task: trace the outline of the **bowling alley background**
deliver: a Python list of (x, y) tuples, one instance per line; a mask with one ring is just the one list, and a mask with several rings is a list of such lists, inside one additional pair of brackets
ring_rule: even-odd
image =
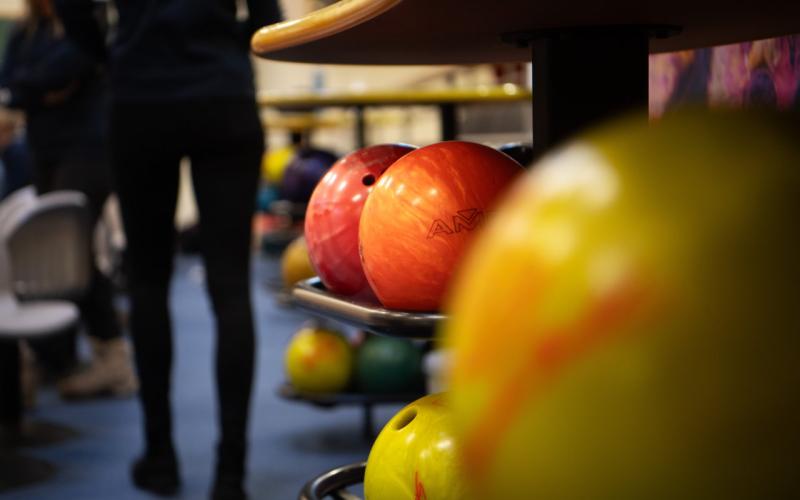
[[(652, 117), (658, 117), (672, 107), (685, 103), (706, 104), (712, 107), (727, 106), (738, 107), (755, 105), (786, 109), (800, 106), (800, 35), (795, 35), (720, 46), (660, 54), (650, 55), (649, 90), (649, 108)], [(261, 69), (260, 79), (264, 85), (280, 83), (296, 90), (306, 85), (295, 76), (312, 70), (300, 66), (256, 60), (256, 67)], [(509, 80), (502, 68), (473, 68), (472, 71), (459, 71), (445, 79), (458, 78), (475, 81), (484, 81), (490, 74)], [(355, 71), (348, 67), (327, 68), (334, 86), (338, 80), (353, 80)], [(436, 82), (438, 69), (433, 71), (422, 67), (412, 67), (403, 73), (411, 75), (419, 74), (423, 83)], [(377, 66), (371, 72), (370, 81), (392, 80), (397, 75), (392, 71)], [(4, 47), (6, 38), (13, 25), (13, 21), (0, 18), (0, 54)], [(308, 9), (332, 3), (319, 0), (309, 3)], [(312, 78), (302, 75), (309, 80), (321, 77), (318, 69)], [(0, 15), (4, 12), (0, 1)], [(362, 85), (355, 83), (356, 90)]]
[[(793, 366), (792, 351), (778, 348), (751, 363), (745, 355), (738, 365), (722, 366), (733, 351), (745, 353), (734, 335), (711, 335), (706, 351), (696, 349), (691, 336), (723, 331), (709, 320), (675, 314), (668, 328), (682, 333), (673, 344), (663, 342), (646, 323), (639, 324), (639, 308), (648, 313), (682, 301), (697, 305), (726, 287), (735, 290), (738, 282), (722, 258), (718, 266), (696, 266), (708, 272), (691, 275), (695, 269), (675, 256), (694, 255), (683, 247), (653, 244), (641, 262), (667, 263), (664, 275), (681, 277), (659, 288), (660, 267), (645, 268), (641, 276), (626, 267), (630, 263), (639, 265), (638, 240), (626, 247), (610, 237), (619, 229), (662, 227), (662, 233), (692, 244), (685, 248), (717, 251), (713, 224), (694, 213), (724, 205), (723, 200), (735, 199), (743, 213), (755, 213), (753, 220), (778, 220), (788, 212), (779, 201), (792, 208), (792, 197), (775, 196), (762, 212), (755, 211), (759, 200), (770, 198), (745, 181), (740, 185), (721, 182), (720, 196), (711, 196), (708, 204), (702, 203), (716, 177), (691, 177), (715, 162), (727, 166), (732, 179), (763, 159), (767, 167), (762, 169), (765, 185), (784, 186), (778, 179), (794, 179), (780, 160), (798, 152), (784, 133), (777, 134), (769, 122), (731, 120), (732, 126), (721, 118), (705, 122), (692, 114), (681, 116), (680, 108), (695, 107), (719, 109), (766, 108), (784, 111), (800, 109), (800, 34), (649, 56), (649, 113), (652, 123), (662, 124), (661, 136), (649, 136), (639, 124), (624, 123), (585, 138), (564, 155), (541, 163), (534, 169), (526, 162), (513, 163), (506, 188), (516, 176), (534, 179), (525, 170), (545, 169), (543, 186), (564, 186), (563, 180), (572, 177), (575, 192), (616, 193), (615, 189), (602, 190), (606, 185), (622, 186), (621, 192), (642, 194), (637, 203), (612, 205), (605, 210), (586, 210), (601, 217), (584, 227), (558, 196), (543, 198), (557, 216), (553, 220), (535, 219), (545, 212), (525, 203), (540, 195), (533, 181), (519, 182), (502, 224), (497, 224), (475, 254), (473, 274), (456, 284), (460, 294), (445, 305), (443, 291), (435, 290), (436, 299), (420, 306), (372, 295), (361, 267), (367, 267), (373, 254), (382, 259), (372, 266), (370, 278), (373, 288), (381, 273), (392, 269), (392, 275), (382, 280), (408, 296), (400, 299), (422, 300), (433, 287), (426, 283), (446, 252), (440, 249), (427, 255), (395, 256), (389, 252), (415, 245), (404, 240), (406, 226), (392, 226), (414, 210), (397, 202), (398, 195), (388, 189), (389, 181), (376, 185), (386, 169), (398, 163), (410, 171), (419, 155), (411, 153), (418, 148), (395, 143), (406, 143), (434, 149), (457, 147), (442, 141), (443, 127), (436, 106), (408, 105), (362, 109), (363, 115), (358, 117), (355, 106), (321, 106), (300, 110), (262, 104), (261, 111), (268, 147), (263, 160), (254, 228), (253, 251), (258, 255), (255, 284), (262, 321), (267, 324), (262, 370), (270, 372), (270, 378), (261, 377), (256, 412), (254, 459), (257, 468), (277, 473), (257, 476), (259, 492), (268, 498), (282, 487), (274, 486), (282, 480), (290, 484), (293, 493), (305, 480), (332, 467), (369, 460), (381, 466), (363, 469), (363, 491), (372, 492), (371, 500), (395, 500), (400, 497), (389, 487), (413, 477), (416, 498), (520, 498), (520, 491), (533, 491), (537, 485), (527, 487), (548, 474), (565, 482), (541, 498), (559, 498), (555, 489), (575, 487), (579, 494), (619, 478), (627, 479), (651, 465), (625, 461), (628, 443), (633, 450), (643, 422), (652, 421), (667, 428), (675, 422), (708, 419), (708, 425), (714, 425), (713, 417), (728, 422), (714, 411), (721, 407), (732, 408), (735, 421), (737, 408), (759, 407), (738, 393), (738, 388), (769, 380), (771, 368)], [(446, 90), (451, 89), (519, 88), (529, 92), (531, 84), (531, 66), (524, 63), (463, 66), (377, 66), (369, 67), (296, 64), (253, 58), (258, 86), (263, 96), (325, 95), (335, 93), (356, 95), (378, 89)], [(297, 306), (293, 291), (310, 285), (318, 275), (317, 288), (372, 306), (385, 306), (390, 312), (432, 314), (456, 312), (440, 331), (436, 343), (426, 337), (406, 339), (352, 325)], [(515, 142), (529, 142), (532, 135), (532, 113), (529, 94), (518, 102), (459, 104), (455, 112), (458, 125), (458, 139), (481, 143), (485, 154), (511, 162), (496, 150)], [(591, 295), (588, 290), (568, 288), (584, 279), (577, 266), (554, 269), (551, 277), (535, 266), (525, 267), (536, 252), (523, 246), (516, 254), (514, 244), (535, 244), (548, 239), (569, 248), (573, 230), (595, 244), (578, 257), (595, 258), (605, 266), (598, 282), (620, 285), (607, 294), (585, 304), (578, 300)], [(176, 284), (181, 304), (198, 294), (206, 278), (197, 260), (199, 219), (195, 205), (188, 161), (183, 163), (176, 219), (180, 232), (179, 247), (184, 255), (178, 262), (186, 278)], [(757, 329), (763, 325), (772, 348), (787, 340), (780, 336), (783, 317), (763, 312), (788, 311), (789, 297), (773, 304), (744, 294), (753, 304), (737, 296), (727, 326)], [(699, 381), (673, 376), (682, 371), (687, 374), (700, 373), (710, 380), (720, 371), (726, 390), (737, 397), (703, 406), (696, 401), (692, 390)], [(549, 307), (546, 297), (563, 297), (563, 289), (569, 289), (565, 309), (577, 311), (571, 323), (540, 326), (531, 314), (540, 298)], [(434, 220), (427, 235), (456, 233), (460, 227), (476, 228), (484, 219), (484, 212), (471, 209), (454, 211), (445, 222), (431, 215), (424, 220)], [(754, 259), (752, 278), (766, 297), (771, 284), (762, 271), (774, 272), (769, 277), (781, 274), (771, 263), (791, 261), (789, 248), (765, 258)], [(434, 193), (468, 169), (469, 162), (463, 162), (448, 175), (405, 182), (410, 186), (424, 186)], [(377, 152), (367, 172), (367, 161), (356, 162), (361, 145), (370, 148), (408, 148), (395, 158), (384, 157), (380, 166)], [(343, 231), (349, 220), (358, 220), (369, 190), (372, 199), (390, 199), (379, 212), (377, 200), (372, 203), (373, 220), (360, 233), (358, 224)], [(657, 171), (683, 174), (686, 185), (651, 182), (640, 167), (649, 161)], [(305, 0), (286, 4), (286, 18), (298, 18), (335, 0)], [(540, 426), (524, 397), (535, 393), (547, 411), (552, 411), (554, 427)], [(635, 450), (641, 456), (652, 454), (654, 461), (675, 451), (671, 446), (683, 440), (652, 438), (653, 449)], [(616, 329), (619, 317), (626, 321), (633, 316), (636, 331), (617, 345), (603, 328)], [(332, 270), (340, 274), (350, 266), (361, 273), (359, 288), (335, 287), (337, 276), (328, 277)], [(573, 457), (586, 455), (585, 470), (598, 472), (586, 476), (583, 483), (566, 476)], [(453, 458), (456, 439), (439, 429), (458, 428), (470, 447), (459, 463)], [(560, 379), (572, 364), (599, 353), (587, 370), (566, 381), (566, 391)], [(456, 386), (458, 394), (452, 399), (461, 415), (454, 425), (446, 399), (434, 393)], [(433, 467), (411, 470), (404, 457), (433, 454)], [(450, 373), (454, 364), (443, 346), (453, 350), (457, 338), (462, 352), (461, 368)], [(785, 412), (773, 411), (775, 428), (784, 429), (797, 406)], [(542, 387), (526, 385), (533, 370), (541, 370), (549, 379)], [(660, 232), (647, 233), (640, 230), (630, 232), (646, 242), (667, 241)], [(533, 343), (527, 329), (531, 324), (541, 328), (549, 342)], [(649, 480), (665, 488), (671, 485), (667, 475), (642, 475), (641, 485)], [(739, 235), (736, 258), (751, 257), (742, 231)], [(13, 22), (0, 20), (0, 55)], [(554, 228), (547, 238), (539, 238), (528, 224), (534, 220), (545, 230)], [(739, 455), (723, 447), (720, 456), (709, 458), (709, 464), (731, 455), (732, 464)], [(365, 144), (358, 144), (356, 125), (363, 120), (366, 132)], [(478, 191), (489, 183), (485, 177), (471, 182), (469, 191)], [(311, 232), (308, 225), (325, 216), (327, 227)], [(675, 199), (687, 200), (686, 217), (675, 217), (685, 212), (675, 208)], [(596, 161), (603, 153), (619, 161), (619, 166)], [(499, 495), (465, 491), (477, 484)], [(773, 388), (797, 387), (776, 376)], [(502, 378), (511, 371), (521, 385), (507, 384)], [(606, 452), (621, 449), (623, 460), (608, 459)], [(768, 233), (777, 248), (783, 235), (781, 231)], [(199, 357), (197, 350), (191, 351), (184, 366), (192, 365)], [(425, 278), (410, 288), (407, 275), (417, 275)], [(707, 148), (712, 161), (703, 163), (696, 159)], [(563, 333), (575, 333), (579, 342), (562, 341)], [(466, 481), (454, 481), (452, 477), (462, 477), (464, 463), (469, 467)], [(784, 436), (767, 435), (776, 449)], [(350, 244), (346, 253), (342, 241), (323, 249), (335, 237)], [(587, 165), (584, 178), (573, 168), (575, 164)], [(478, 158), (480, 150), (461, 154), (461, 158)], [(687, 433), (692, 445), (704, 444), (702, 439)], [(772, 319), (756, 327), (758, 313)], [(549, 470), (546, 463), (529, 466), (545, 456), (553, 466)], [(714, 149), (715, 145), (744, 144), (740, 151), (728, 146)], [(696, 281), (709, 287), (678, 288)], [(762, 448), (759, 436), (751, 441), (756, 452)], [(535, 362), (518, 357), (529, 352), (536, 355)], [(329, 215), (334, 204), (340, 212), (338, 220)], [(365, 235), (372, 237), (368, 247), (379, 250), (364, 250)], [(449, 276), (433, 280), (440, 285), (449, 284)], [(492, 178), (503, 177), (497, 173), (502, 165), (494, 164)], [(477, 172), (491, 161), (475, 161)], [(597, 390), (604, 386), (623, 389), (618, 392)], [(747, 229), (749, 220), (729, 227)], [(652, 360), (666, 350), (674, 356)], [(664, 191), (675, 195), (657, 199), (657, 193)], [(590, 46), (586, 46), (586, 58), (595, 57)], [(660, 200), (655, 208), (641, 200)], [(586, 74), (585, 85), (591, 86), (593, 74)], [(602, 204), (590, 196), (581, 202)], [(502, 211), (486, 207), (486, 216)], [(729, 186), (742, 187), (742, 191), (724, 191)], [(641, 156), (623, 156), (622, 152), (634, 151)], [(194, 408), (181, 400), (177, 408)], [(759, 312), (749, 316), (743, 312), (752, 308)], [(732, 338), (735, 348), (724, 351)], [(182, 409), (186, 421), (194, 416)], [(763, 144), (782, 146), (772, 151)], [(520, 276), (534, 276), (538, 279), (520, 280)], [(760, 378), (749, 376), (753, 373), (767, 373)], [(667, 297), (676, 288), (684, 292)], [(353, 201), (349, 211), (340, 208)], [(785, 373), (794, 375), (796, 370), (787, 368)], [(779, 165), (770, 171), (769, 161)], [(405, 154), (415, 159), (400, 161)], [(555, 397), (547, 391), (556, 386)], [(398, 175), (394, 181), (399, 185), (403, 179)], [(657, 184), (661, 190), (647, 191)], [(775, 394), (767, 390), (765, 400)], [(5, 14), (0, 0), (0, 17)], [(592, 181), (583, 187), (581, 179)], [(604, 469), (601, 465), (607, 460), (610, 465)], [(778, 468), (773, 477), (782, 477)], [(348, 156), (352, 164), (342, 164)], [(348, 168), (352, 178), (343, 175)], [(724, 304), (711, 300), (711, 306)], [(692, 462), (695, 471), (703, 469)], [(696, 332), (689, 327), (700, 324)], [(754, 135), (758, 141), (747, 143)], [(624, 329), (630, 326), (620, 319)], [(526, 257), (513, 260), (514, 255)]]
[(649, 93), (650, 116), (657, 117), (673, 106), (689, 103), (706, 104), (712, 107), (724, 107), (763, 106), (785, 109), (800, 106), (800, 36), (788, 36), (743, 43), (654, 55), (650, 56)]
[[(649, 110), (651, 117), (656, 118), (668, 110), (682, 104), (699, 104), (714, 107), (736, 107), (763, 106), (785, 110), (800, 107), (800, 34), (712, 47), (651, 55), (649, 77)], [(372, 87), (410, 85), (434, 88), (452, 84), (464, 86), (513, 81), (524, 84), (530, 73), (524, 68), (511, 68), (516, 74), (509, 74), (509, 65), (462, 67), (438, 67), (410, 66), (403, 69), (401, 78), (396, 68), (376, 66), (369, 69), (367, 77), (362, 68), (343, 66), (318, 66), (284, 63), (254, 59), (261, 88), (276, 88), (288, 93), (304, 91), (321, 85), (328, 89), (362, 92), (367, 79)], [(373, 143), (394, 141), (399, 134), (410, 143), (434, 142), (437, 133), (435, 112), (422, 106), (382, 111), (371, 130)], [(475, 115), (473, 120), (484, 124), (501, 113), (507, 121), (512, 114), (514, 127), (526, 127), (529, 122), (526, 105), (490, 107), (482, 112), (474, 109), (461, 115)], [(325, 127), (315, 132), (315, 142), (324, 145), (342, 145), (352, 141), (345, 127)], [(304, 3), (287, 3), (287, 17), (298, 17), (314, 9), (332, 3), (324, 0), (310, 0)], [(11, 19), (0, 19), (0, 55), (13, 24)], [(289, 141), (283, 131), (270, 132), (271, 145), (286, 145)], [(341, 114), (333, 110), (326, 110), (332, 124), (343, 121)], [(0, 15), (17, 14), (15, 10), (5, 6), (6, 2), (0, 2)], [(468, 118), (465, 124), (468, 134), (470, 125)], [(587, 57), (591, 57), (591, 50), (587, 48)]]

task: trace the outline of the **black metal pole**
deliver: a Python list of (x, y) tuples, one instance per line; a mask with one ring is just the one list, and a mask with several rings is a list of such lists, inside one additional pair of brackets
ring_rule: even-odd
[(456, 105), (453, 103), (445, 103), (439, 105), (441, 132), (441, 140), (445, 141), (456, 140), (458, 135), (458, 128), (456, 112)]
[(360, 105), (355, 107), (356, 119), (356, 145), (357, 149), (365, 148), (366, 144), (366, 135), (365, 112), (365, 107)]
[(368, 403), (363, 403), (363, 424), (362, 433), (364, 438), (367, 442), (371, 442), (374, 436), (372, 405)]

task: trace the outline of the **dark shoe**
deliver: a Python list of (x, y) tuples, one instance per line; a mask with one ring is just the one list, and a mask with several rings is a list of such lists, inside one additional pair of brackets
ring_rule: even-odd
[(214, 484), (211, 495), (211, 500), (247, 500), (247, 495), (243, 488), (240, 480), (235, 480), (223, 478), (217, 478)]
[(177, 462), (174, 452), (169, 452), (156, 455), (154, 454), (146, 454), (135, 462), (132, 467), (131, 474), (133, 482), (137, 488), (162, 496), (173, 496), (177, 494), (180, 484)]

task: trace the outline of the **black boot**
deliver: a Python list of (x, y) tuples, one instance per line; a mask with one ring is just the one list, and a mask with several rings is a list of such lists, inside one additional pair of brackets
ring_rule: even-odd
[(176, 495), (180, 486), (180, 480), (176, 456), (172, 447), (162, 451), (156, 452), (148, 451), (133, 464), (131, 471), (132, 480), (137, 488), (162, 496), (172, 496)]
[(245, 472), (245, 446), (241, 441), (234, 444), (219, 445), (217, 451), (217, 461), (214, 484), (212, 488), (211, 495), (211, 500), (247, 500), (247, 495), (243, 487)]
[(247, 500), (247, 495), (243, 488), (241, 479), (221, 476), (218, 475), (215, 480), (211, 494), (211, 500)]

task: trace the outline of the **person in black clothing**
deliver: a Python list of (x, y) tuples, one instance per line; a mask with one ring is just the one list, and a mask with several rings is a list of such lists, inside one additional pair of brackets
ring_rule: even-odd
[(88, 50), (109, 61), (112, 91), (111, 116), (112, 161), (128, 245), (127, 252), (129, 287), (132, 302), (131, 323), (144, 412), (145, 452), (132, 468), (133, 481), (138, 487), (161, 494), (175, 494), (180, 484), (178, 464), (173, 445), (171, 412), (169, 403), (172, 344), (167, 291), (172, 270), (175, 230), (173, 219), (178, 188), (180, 158), (189, 157), (200, 218), (200, 242), (217, 330), (216, 371), (220, 432), (212, 499), (237, 499), (246, 497), (242, 483), (245, 475), (246, 438), (254, 359), (254, 332), (249, 285), (250, 232), (264, 141), (255, 98), (254, 77), (249, 57), (249, 38), (258, 27), (279, 21), (280, 15), (276, 0), (247, 0), (249, 20), (237, 21), (236, 0), (164, 0), (114, 1), (118, 11), (117, 33), (108, 49), (91, 16), (92, 0), (62, 0), (57, 4), (68, 34)]
[[(87, 197), (93, 224), (97, 222), (110, 191), (110, 172), (106, 148), (106, 82), (90, 53), (81, 50), (66, 37), (50, 0), (28, 0), (29, 15), (9, 37), (0, 77), (4, 105), (24, 111), (34, 186), (39, 194), (62, 189), (81, 191)], [(78, 303), (93, 351), (93, 360), (87, 371), (69, 374), (76, 364), (74, 337), (64, 336), (30, 342), (39, 359), (58, 377), (61, 394), (67, 397), (85, 397), (108, 392), (123, 395), (133, 394), (137, 384), (130, 358), (128, 344), (122, 335), (112, 303), (113, 290), (110, 282), (95, 265), (90, 286), (86, 294)]]
[(19, 126), (16, 114), (6, 109), (0, 108), (0, 167), (2, 171), (0, 187), (0, 201), (15, 191), (30, 184), (30, 170), (27, 147), (23, 135), (19, 133)]

